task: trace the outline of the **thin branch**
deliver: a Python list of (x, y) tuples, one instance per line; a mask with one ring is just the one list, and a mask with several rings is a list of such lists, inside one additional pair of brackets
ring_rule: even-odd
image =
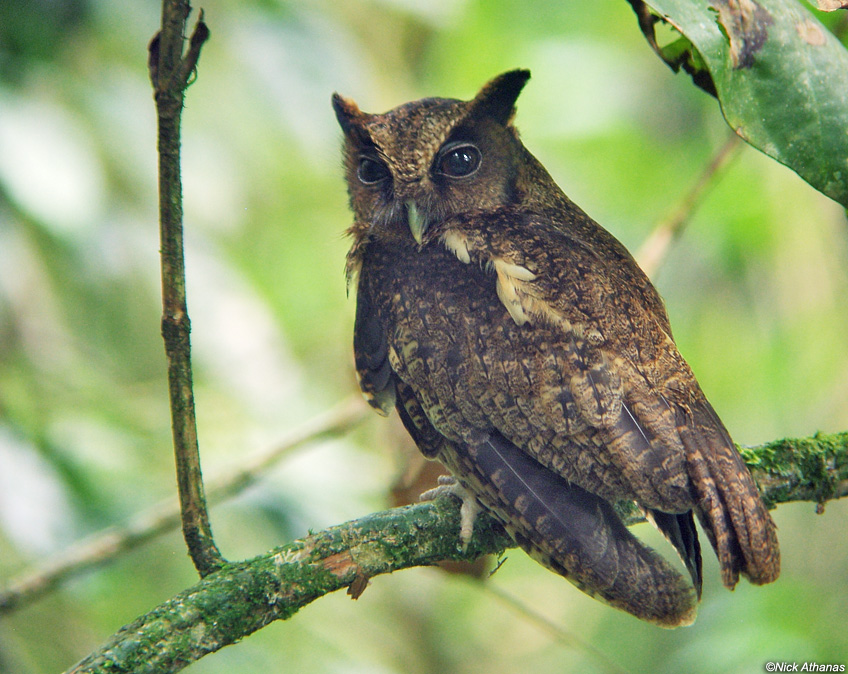
[[(9, 613), (28, 604), (60, 586), (63, 582), (84, 572), (104, 564), (120, 554), (133, 549), (159, 535), (177, 528), (181, 522), (179, 501), (172, 497), (135, 516), (123, 526), (110, 527), (50, 558), (47, 564), (12, 580), (0, 594), (0, 615)], [(216, 471), (216, 476), (208, 481), (207, 495), (210, 503), (217, 503), (238, 493), (258, 479), (268, 468), (304, 445), (329, 437), (341, 435), (370, 415), (370, 409), (360, 395), (355, 395), (296, 429), (271, 449), (264, 449), (244, 458), (237, 468)]]
[(706, 166), (690, 190), (670, 215), (658, 224), (639, 249), (635, 257), (640, 266), (649, 277), (653, 277), (663, 262), (674, 240), (679, 237), (705, 195), (716, 182), (716, 178), (737, 154), (743, 146), (742, 140), (734, 133), (732, 133)]
[(201, 11), (187, 53), (183, 56), (184, 32), (191, 5), (183, 0), (164, 0), (161, 32), (150, 42), (150, 76), (154, 87), (158, 121), (160, 229), (163, 303), (162, 330), (167, 358), (172, 426), (183, 531), (190, 555), (201, 577), (221, 567), (223, 559), (213, 539), (207, 511), (202, 480), (196, 427), (190, 352), (190, 324), (186, 300), (182, 218), (182, 190), (180, 168), (180, 126), (185, 90), (197, 63), (202, 45), (210, 35)]
[[(354, 598), (365, 589), (369, 578), (407, 568), (432, 565), (441, 560), (473, 560), (484, 554), (499, 553), (514, 544), (490, 515), (479, 515), (470, 545), (463, 552), (459, 537), (459, 503), (451, 497), (428, 503), (392, 509), (343, 524), (294, 542), (249, 561), (230, 564), (118, 631), (108, 642), (69, 671), (73, 674), (140, 670), (173, 673), (205, 655), (241, 639), (273, 621), (288, 618), (304, 606), (326, 594), (347, 587)], [(825, 500), (848, 496), (848, 432), (795, 440), (782, 440), (742, 451), (768, 504), (811, 499), (822, 505)]]

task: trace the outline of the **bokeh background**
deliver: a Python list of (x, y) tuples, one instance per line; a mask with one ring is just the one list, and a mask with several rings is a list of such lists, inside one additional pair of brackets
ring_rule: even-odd
[[(183, 154), (189, 310), (192, 321), (200, 441), (206, 475), (220, 474), (356, 390), (350, 343), (355, 302), (346, 298), (343, 272), (348, 216), (330, 93), (339, 91), (375, 113), (430, 94), (468, 99), (492, 75), (521, 65), (534, 74), (519, 101), (517, 123), (527, 144), (575, 201), (634, 251), (680, 200), (730, 133), (715, 101), (660, 63), (643, 39), (627, 2), (494, 0), (204, 0), (211, 36), (186, 101)], [(103, 0), (20, 0), (0, 3), (0, 584), (59, 555), (70, 545), (175, 493), (160, 318), (154, 106), (146, 69), (146, 46), (160, 22), (158, 3)], [(812, 503), (781, 505), (775, 512), (783, 553), (783, 576), (771, 587), (722, 589), (714, 556), (706, 554), (704, 598), (697, 623), (689, 628), (666, 632), (594, 602), (517, 551), (484, 583), (433, 569), (415, 569), (375, 579), (358, 602), (339, 592), (190, 667), (195, 673), (282, 671), (349, 673), (510, 672), (756, 672), (769, 660), (848, 662), (848, 502), (835, 502), (819, 517)], [(747, 146), (721, 175), (654, 280), (668, 305), (678, 345), (738, 443), (848, 429), (848, 230), (843, 210), (781, 166)], [(246, 558), (314, 530), (383, 508), (403, 465), (393, 424), (375, 415), (352, 433), (294, 453), (238, 497), (211, 509), (213, 528), (227, 558)], [(60, 590), (0, 619), (0, 672), (27, 674), (64, 670), (127, 622), (193, 583), (196, 578), (179, 533), (173, 532), (65, 584)], [(646, 524), (637, 531), (658, 546), (664, 545)], [(534, 619), (502, 599), (514, 597)]]

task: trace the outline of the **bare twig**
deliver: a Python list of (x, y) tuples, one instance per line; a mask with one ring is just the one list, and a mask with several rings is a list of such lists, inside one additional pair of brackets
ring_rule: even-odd
[[(180, 525), (180, 507), (177, 499), (172, 497), (131, 518), (124, 526), (110, 527), (50, 558), (47, 564), (12, 580), (0, 594), (0, 615), (19, 609), (61, 585), (66, 580), (105, 563), (159, 535), (172, 530)], [(244, 458), (236, 469), (218, 470), (217, 475), (208, 481), (207, 495), (210, 503), (219, 502), (240, 492), (259, 478), (264, 471), (296, 449), (321, 439), (342, 434), (366, 418), (371, 411), (360, 395), (355, 395), (294, 430), (271, 449), (264, 449)]]
[(221, 567), (223, 559), (213, 539), (206, 506), (200, 464), (195, 416), (190, 349), (190, 324), (186, 301), (182, 219), (182, 192), (180, 168), (180, 124), (185, 90), (197, 63), (201, 47), (209, 35), (201, 12), (190, 41), (189, 49), (183, 57), (185, 23), (190, 11), (190, 4), (184, 0), (163, 0), (162, 30), (150, 43), (150, 75), (154, 87), (158, 121), (160, 225), (163, 305), (162, 330), (167, 358), (172, 425), (183, 532), (192, 559), (201, 577)]
[(743, 146), (741, 140), (735, 133), (731, 133), (726, 141), (707, 164), (687, 195), (683, 198), (673, 212), (663, 221), (658, 224), (639, 249), (635, 257), (640, 266), (649, 277), (653, 277), (665, 258), (673, 242), (682, 232), (709, 188), (715, 184), (716, 177), (738, 153)]

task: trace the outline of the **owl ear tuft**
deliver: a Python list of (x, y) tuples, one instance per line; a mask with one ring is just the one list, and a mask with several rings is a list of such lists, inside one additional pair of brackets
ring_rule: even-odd
[(474, 113), (488, 115), (505, 126), (511, 122), (515, 112), (515, 102), (520, 93), (530, 76), (530, 71), (525, 69), (516, 69), (497, 76), (485, 85), (471, 102), (471, 109)]
[(349, 99), (345, 98), (337, 93), (334, 93), (332, 97), (332, 105), (339, 123), (342, 129), (346, 135), (351, 135), (352, 132), (360, 127), (360, 122), (365, 115), (361, 112), (356, 103)]

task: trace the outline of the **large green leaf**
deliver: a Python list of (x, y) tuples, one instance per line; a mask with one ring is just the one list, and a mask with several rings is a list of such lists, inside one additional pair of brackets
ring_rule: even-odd
[[(639, 15), (641, 27), (655, 48), (674, 67), (682, 65), (707, 91), (713, 85), (728, 124), (746, 141), (792, 169), (813, 186), (843, 205), (848, 206), (848, 50), (796, 0), (648, 0), (631, 2)], [(653, 38), (653, 23), (642, 10), (646, 6), (685, 37), (665, 47), (658, 47)], [(686, 51), (690, 42), (697, 52)]]

